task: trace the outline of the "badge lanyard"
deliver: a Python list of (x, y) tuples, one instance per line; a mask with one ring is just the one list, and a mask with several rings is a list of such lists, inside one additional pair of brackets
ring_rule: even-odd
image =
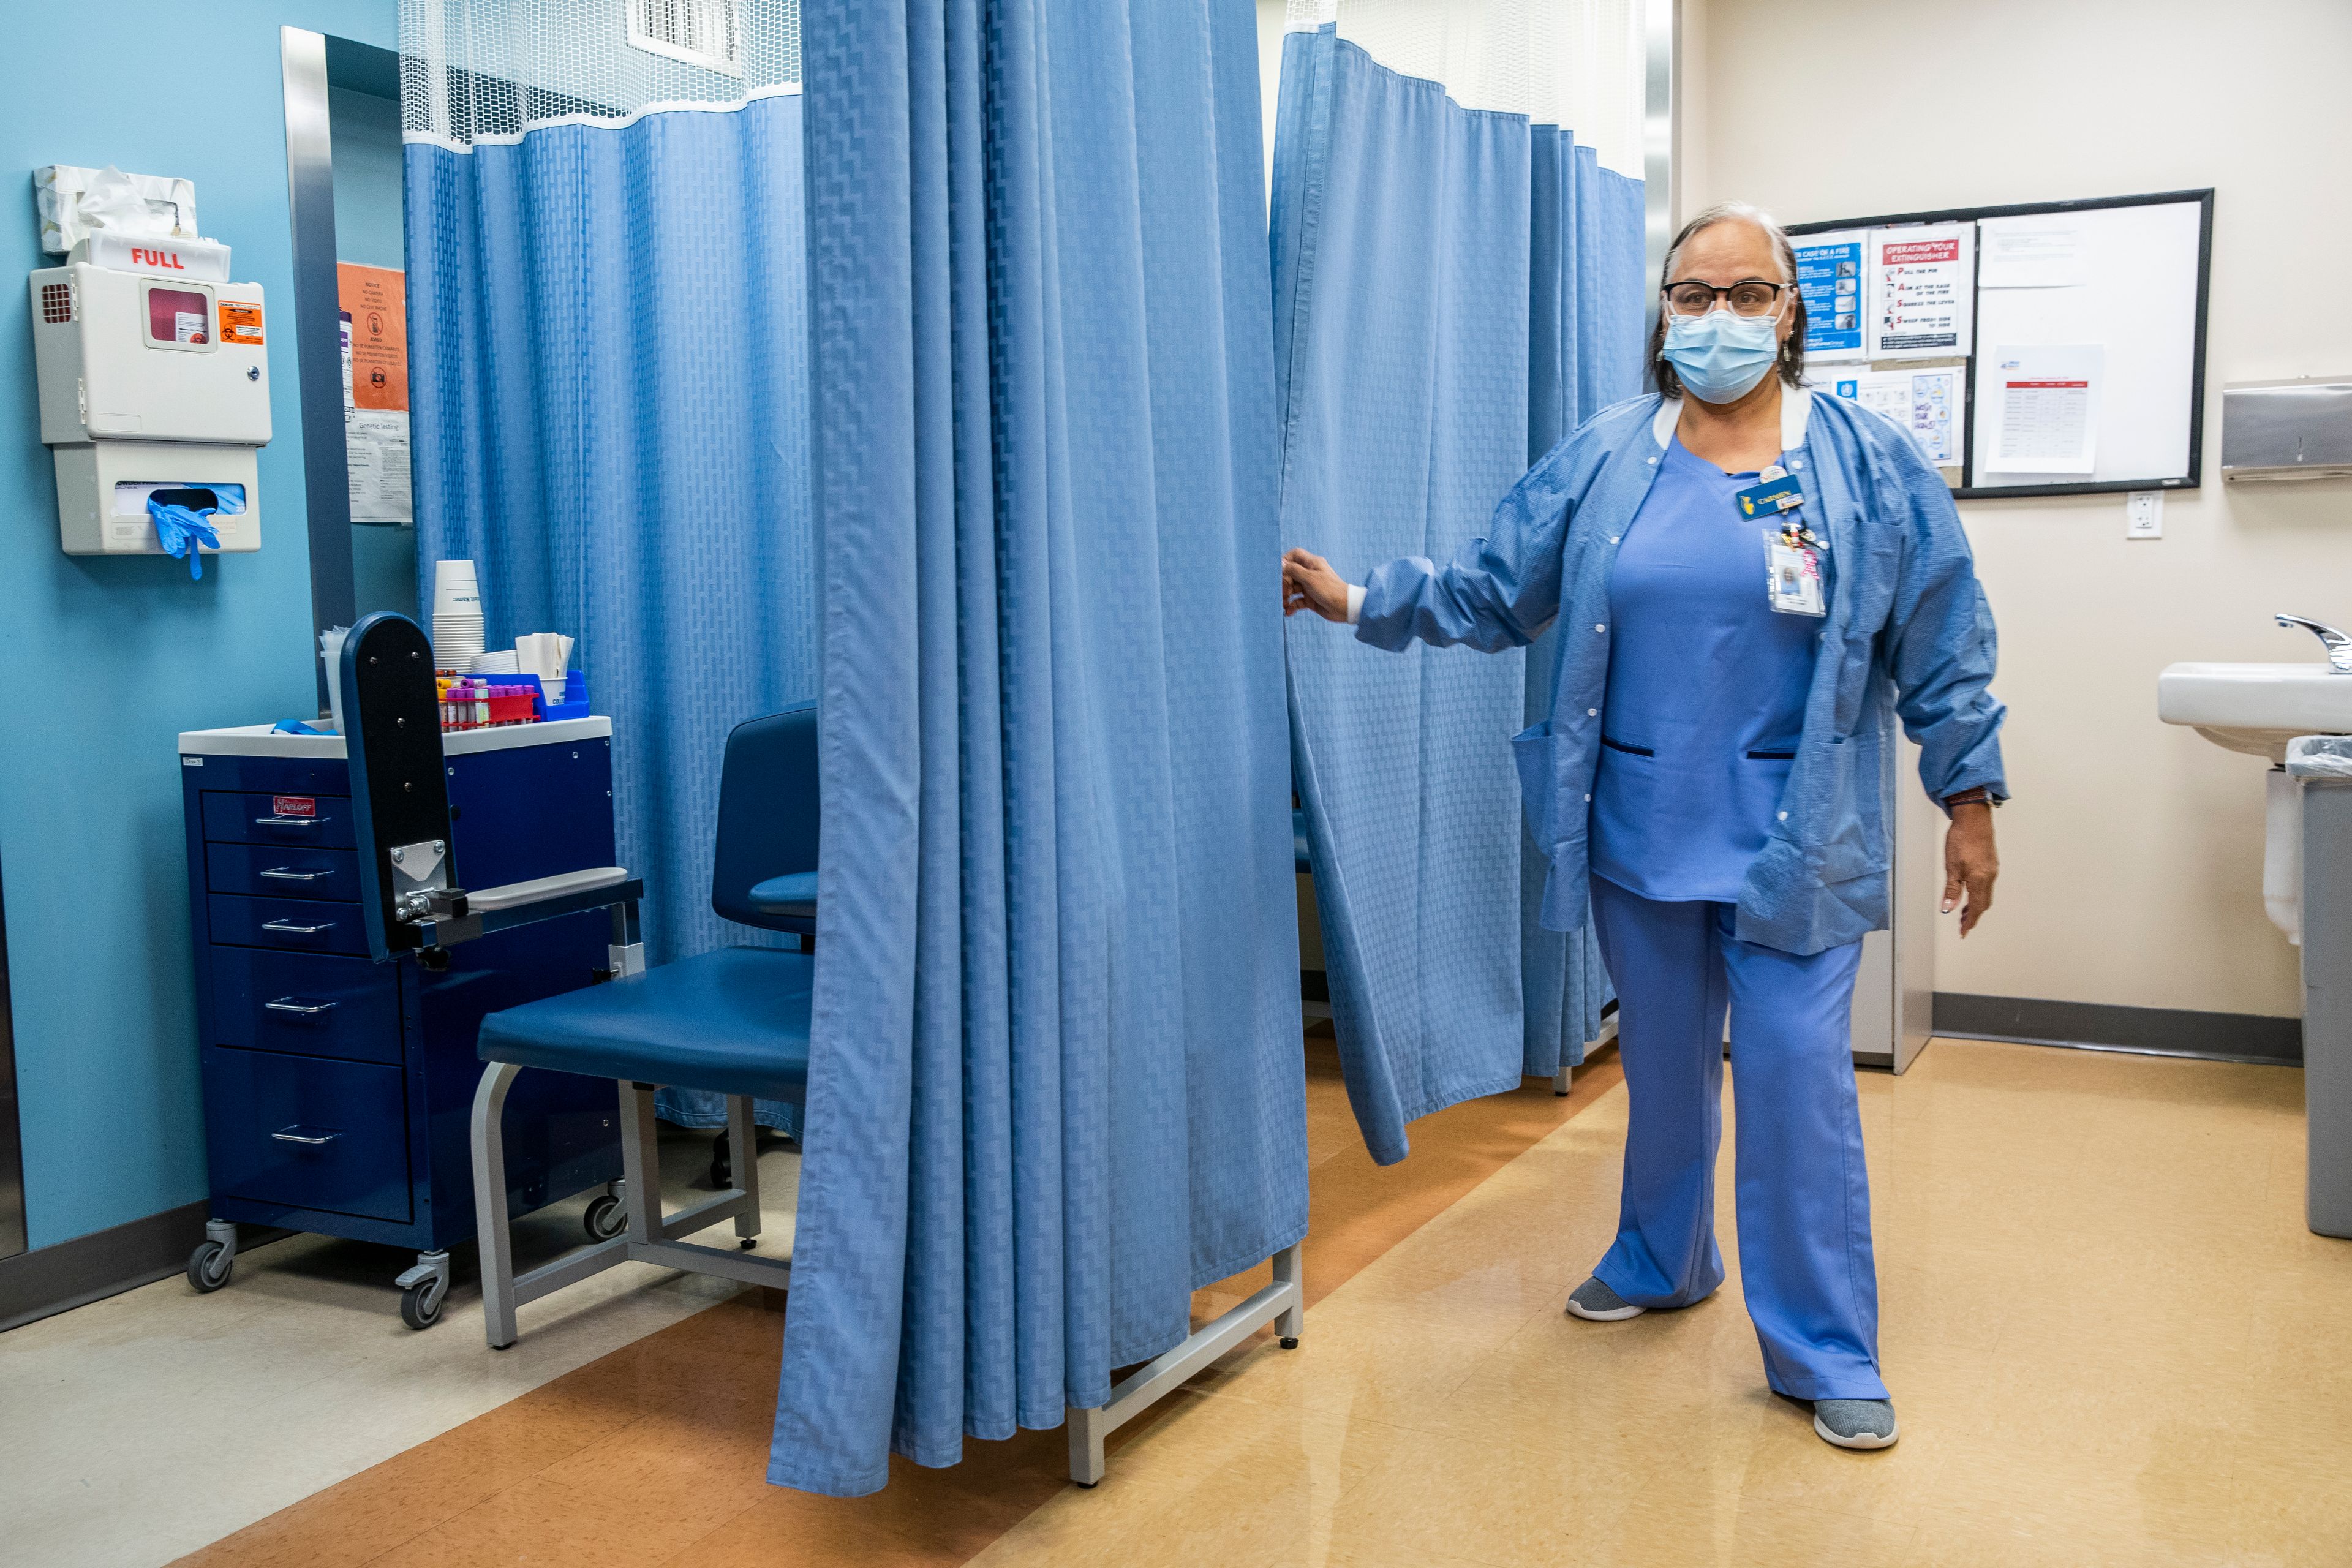
[(1801, 482), (1777, 462), (1761, 472), (1759, 483), (1738, 492), (1736, 500), (1745, 519), (1769, 518), (1777, 521), (1763, 531), (1768, 573), (1768, 605), (1778, 613), (1821, 616), (1825, 615), (1825, 594), (1820, 562), (1827, 548), (1826, 542), (1802, 521), (1800, 510), (1806, 500)]

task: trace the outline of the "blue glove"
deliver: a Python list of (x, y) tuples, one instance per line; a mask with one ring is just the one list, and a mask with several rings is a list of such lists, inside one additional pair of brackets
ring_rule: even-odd
[(186, 557), (194, 581), (202, 579), (202, 560), (196, 546), (218, 549), (218, 535), (208, 521), (215, 508), (206, 508), (201, 512), (175, 503), (162, 503), (151, 493), (146, 504), (163, 551), (173, 558)]

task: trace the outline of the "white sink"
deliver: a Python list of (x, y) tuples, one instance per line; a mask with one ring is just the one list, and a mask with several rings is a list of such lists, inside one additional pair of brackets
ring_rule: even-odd
[(2294, 943), (2300, 942), (2301, 806), (2299, 786), (2282, 768), (2288, 742), (2301, 734), (2352, 733), (2352, 673), (2339, 672), (2328, 663), (2183, 663), (2168, 666), (2158, 677), (2158, 713), (2163, 721), (2193, 727), (2207, 739), (2229, 750), (2263, 757), (2273, 765), (2266, 779), (2266, 828), (2263, 889), (2268, 916)]
[(2284, 763), (2287, 742), (2300, 734), (2352, 733), (2352, 674), (2336, 672), (2328, 663), (2221, 663), (2183, 662), (2167, 667), (2158, 677), (2158, 716), (2166, 722), (2193, 727), (2209, 741), (2232, 751), (2263, 756), (2274, 764)]

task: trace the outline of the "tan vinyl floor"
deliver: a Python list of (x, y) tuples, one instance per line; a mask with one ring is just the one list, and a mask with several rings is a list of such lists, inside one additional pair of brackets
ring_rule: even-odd
[[(1739, 1298), (1731, 1214), (1719, 1226), (1731, 1278), (1718, 1296), (1689, 1310), (1601, 1325), (1565, 1318), (1559, 1305), (1611, 1237), (1625, 1103), (1622, 1085), (1370, 1263), (1309, 1312), (1305, 1345), (1291, 1353), (1263, 1342), (1238, 1353), (1125, 1447), (1098, 1490), (1064, 1489), (973, 1561), (1032, 1568), (1052, 1563), (1486, 1564), (2298, 1564), (2352, 1563), (2352, 1243), (2313, 1237), (2302, 1224), (2302, 1075), (2290, 1069), (1939, 1040), (1904, 1078), (1862, 1077), (1881, 1271), (1884, 1361), (1905, 1436), (1883, 1454), (1837, 1452), (1812, 1436), (1808, 1408), (1768, 1394)], [(1728, 1095), (1721, 1194), (1731, 1191)]]
[[(199, 1299), (173, 1281), (0, 1337), (0, 1564), (154, 1563), (205, 1540), (201, 1562), (248, 1568), (327, 1564), (963, 1564), (1631, 1565), (2352, 1564), (2352, 1251), (2302, 1226), (2302, 1075), (2291, 1069), (1937, 1041), (1905, 1078), (1864, 1074), (1887, 1372), (1906, 1435), (1891, 1452), (1848, 1455), (1814, 1438), (1806, 1408), (1767, 1394), (1739, 1297), (1731, 1214), (1722, 1215), (1727, 1289), (1693, 1310), (1598, 1326), (1564, 1318), (1559, 1304), (1613, 1230), (1625, 1090), (1606, 1055), (1562, 1101), (1534, 1084), (1416, 1123), (1412, 1158), (1380, 1170), (1361, 1152), (1328, 1043), (1309, 1040), (1309, 1143), (1315, 1152), (1306, 1340), (1288, 1352), (1262, 1337), (1116, 1436), (1108, 1481), (1091, 1492), (1062, 1481), (1060, 1433), (977, 1445), (950, 1471), (896, 1465), (890, 1487), (868, 1500), (817, 1500), (761, 1483), (782, 1321), (763, 1293), (643, 1269), (527, 1308), (522, 1346), (501, 1356), (482, 1350), (471, 1289), (429, 1334), (399, 1329), (381, 1251), (291, 1240), (253, 1256), (230, 1291)], [(789, 1156), (762, 1160), (772, 1224), (790, 1214)], [(1215, 1311), (1254, 1275), (1201, 1292), (1195, 1310)]]

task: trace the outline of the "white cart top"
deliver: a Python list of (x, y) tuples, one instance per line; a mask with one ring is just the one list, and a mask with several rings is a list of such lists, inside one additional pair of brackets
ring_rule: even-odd
[[(184, 755), (224, 755), (324, 759), (345, 759), (346, 739), (340, 734), (303, 735), (273, 732), (272, 725), (262, 724), (181, 732), (177, 750)], [(590, 717), (443, 732), (442, 743), (445, 755), (463, 755), (507, 749), (609, 738), (613, 730), (609, 717)]]

